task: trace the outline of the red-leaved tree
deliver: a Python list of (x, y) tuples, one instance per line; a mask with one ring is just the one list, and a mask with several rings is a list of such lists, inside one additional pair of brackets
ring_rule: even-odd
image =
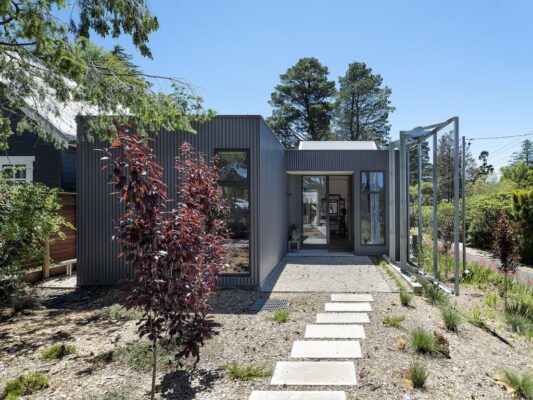
[(135, 285), (127, 300), (127, 307), (141, 310), (144, 314), (137, 329), (141, 338), (146, 336), (153, 344), (151, 399), (154, 399), (157, 368), (157, 346), (160, 339), (164, 338), (176, 343), (178, 350), (176, 356), (179, 366), (182, 359), (192, 356), (199, 360), (199, 349), (213, 334), (209, 318), (210, 307), (208, 302), (214, 291), (218, 274), (226, 263), (223, 244), (227, 237), (227, 219), (229, 211), (225, 205), (218, 189), (218, 171), (216, 158), (212, 164), (207, 161), (205, 155), (196, 151), (187, 143), (182, 145), (176, 161), (176, 169), (179, 177), (178, 196), (175, 209), (166, 210), (167, 197), (165, 184), (161, 181), (162, 169), (156, 162), (156, 155), (147, 143), (149, 139), (134, 133), (128, 125), (117, 124), (116, 137), (102, 159), (112, 161), (105, 165), (113, 168), (112, 180), (125, 207), (125, 212), (116, 223), (116, 238), (121, 248), (121, 253), (135, 271)]

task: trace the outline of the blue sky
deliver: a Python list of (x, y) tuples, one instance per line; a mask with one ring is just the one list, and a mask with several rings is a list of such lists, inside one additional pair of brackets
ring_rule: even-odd
[[(206, 105), (221, 114), (260, 114), (266, 117), (271, 111), (268, 101), (280, 74), (302, 57), (314, 56), (329, 68), (331, 79), (338, 80), (352, 61), (362, 61), (383, 76), (385, 84), (392, 89), (392, 103), (397, 109), (391, 116), (392, 136), (397, 138), (399, 130), (441, 121), (455, 115), (460, 116), (460, 132), (467, 137), (489, 137), (533, 133), (533, 2), (529, 0), (491, 1), (487, 0), (437, 1), (386, 1), (236, 0), (212, 1), (152, 0), (149, 6), (160, 22), (160, 30), (151, 36), (150, 44), (154, 60), (143, 59), (130, 45), (126, 38), (117, 40), (134, 54), (135, 60), (147, 73), (178, 77), (192, 84), (204, 99)], [(472, 142), (472, 149), (475, 157), (485, 148), (491, 152), (489, 160), (498, 167), (506, 163), (511, 153), (518, 148), (521, 138)], [(98, 43), (107, 47), (118, 41), (93, 38)], [(165, 90), (165, 85), (160, 83), (156, 87)]]

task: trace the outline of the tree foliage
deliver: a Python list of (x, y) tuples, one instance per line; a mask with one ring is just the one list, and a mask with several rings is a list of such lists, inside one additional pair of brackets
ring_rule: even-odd
[(518, 242), (521, 258), (524, 263), (533, 264), (533, 189), (528, 190), (518, 190), (512, 192), (513, 216), (518, 226), (519, 237), (518, 238)]
[(335, 82), (328, 80), (328, 68), (324, 66), (315, 58), (302, 58), (279, 77), (281, 81), (276, 87), (271, 96), (270, 104), (273, 108), (272, 116), (267, 121), (274, 132), (286, 148), (293, 148), (297, 146), (300, 140), (326, 140), (332, 137), (330, 127), (334, 109), (334, 98), (336, 94)]
[[(48, 140), (52, 139), (46, 119), (29, 118), (18, 113), (22, 107), (39, 108), (41, 113), (59, 116), (66, 106), (75, 104), (79, 113), (96, 114), (101, 116), (91, 120), (94, 125), (88, 132), (106, 132), (111, 122), (102, 115), (121, 115), (135, 123), (139, 132), (149, 132), (161, 129), (172, 131), (178, 129), (192, 131), (190, 120), (209, 118), (213, 113), (202, 111), (201, 99), (193, 94), (189, 87), (175, 79), (163, 77), (171, 82), (174, 91), (168, 95), (152, 92), (150, 81), (159, 77), (142, 74), (120, 47), (108, 52), (91, 44), (89, 36), (91, 32), (100, 36), (110, 36), (114, 38), (124, 34), (131, 36), (133, 44), (143, 56), (151, 57), (148, 42), (149, 34), (158, 29), (157, 19), (149, 13), (146, 0), (79, 0), (73, 5), (63, 0), (11, 0), (0, 2), (0, 103), (2, 110), (0, 117), (0, 149), (7, 149), (7, 140), (14, 130), (30, 129)], [(13, 118), (22, 120), (15, 126), (11, 126)], [(70, 14), (70, 18), (60, 18)]]
[(339, 91), (337, 96), (336, 133), (340, 139), (353, 141), (360, 140), (374, 141), (380, 147), (386, 144), (389, 138), (390, 126), (388, 119), (390, 112), (394, 111), (390, 101), (391, 89), (383, 85), (383, 78), (378, 74), (373, 74), (372, 69), (364, 63), (354, 62), (349, 65), (346, 74), (339, 78)]
[(479, 161), (481, 161), (481, 165), (479, 167), (479, 175), (481, 176), (485, 176), (485, 177), (490, 175), (494, 172), (494, 168), (493, 165), (489, 164), (488, 161), (489, 152), (485, 150), (482, 150), (478, 158)]
[(62, 231), (65, 227), (73, 228), (59, 213), (61, 206), (59, 200), (57, 189), (52, 189), (40, 183), (25, 182), (14, 185), (8, 182), (4, 177), (0, 177), (0, 299), (5, 300), (15, 290), (19, 287), (24, 265), (30, 262), (43, 260), (45, 244), (53, 236), (64, 238)]
[[(114, 133), (116, 137), (112, 143), (111, 149), (105, 149), (104, 160), (114, 159), (112, 163), (107, 165), (113, 169), (112, 178), (126, 210), (117, 223), (115, 238), (119, 243), (126, 261), (134, 268), (137, 283), (127, 300), (127, 307), (142, 310), (143, 314), (138, 331), (141, 337), (147, 336), (152, 343), (153, 354), (152, 389), (152, 398), (154, 398), (157, 363), (157, 342), (164, 337), (175, 342), (180, 350), (176, 356), (177, 360), (191, 356), (199, 358), (199, 349), (212, 335), (212, 327), (208, 317), (210, 309), (208, 302), (213, 293), (218, 273), (226, 263), (223, 244), (227, 236), (226, 222), (228, 213), (218, 190), (218, 166), (208, 164), (204, 155), (193, 150), (189, 144), (182, 145), (176, 163), (176, 170), (179, 176), (178, 197), (176, 208), (169, 211), (164, 210), (167, 202), (166, 188), (161, 180), (163, 171), (156, 161), (156, 155), (143, 137), (133, 132), (129, 126), (120, 124)], [(112, 155), (117, 149), (122, 153)]]
[(512, 158), (512, 164), (515, 165), (524, 162), (528, 168), (533, 168), (533, 140), (527, 139), (521, 143), (521, 147), (520, 151), (513, 153)]
[(501, 170), (502, 175), (501, 178), (502, 181), (507, 181), (514, 182), (518, 188), (522, 188), (525, 189), (533, 187), (533, 168), (528, 167), (527, 163), (523, 161), (519, 163), (512, 165), (502, 167)]

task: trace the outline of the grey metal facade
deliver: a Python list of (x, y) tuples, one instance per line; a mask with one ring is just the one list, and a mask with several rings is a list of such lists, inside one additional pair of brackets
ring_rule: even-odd
[[(266, 250), (262, 257), (262, 269), (269, 272), (279, 261), (278, 255), (282, 253), (285, 247), (283, 239), (286, 212), (281, 198), (285, 199), (283, 174), (279, 175), (283, 167), (284, 151), (266, 125), (260, 116), (219, 116), (208, 122), (197, 126), (197, 134), (180, 132), (160, 133), (155, 140), (154, 148), (164, 172), (163, 180), (169, 187), (169, 198), (175, 198), (177, 176), (174, 171), (174, 161), (180, 145), (186, 141), (210, 157), (214, 155), (215, 149), (244, 149), (249, 151), (250, 197), (250, 274), (246, 276), (223, 276), (220, 281), (221, 286), (243, 286), (256, 287), (260, 281), (260, 232), (267, 238), (278, 238), (274, 241), (262, 240)], [(101, 164), (98, 153), (93, 150), (105, 146), (100, 143), (91, 143), (84, 141), (78, 145), (78, 166), (77, 170), (78, 196), (77, 216), (78, 220), (78, 285), (115, 285), (123, 279), (132, 279), (132, 271), (118, 256), (118, 246), (112, 239), (113, 231), (112, 220), (120, 216), (121, 208), (117, 199), (109, 196), (113, 189), (106, 183), (106, 177), (100, 171)], [(267, 214), (273, 215), (273, 219), (267, 220)], [(271, 199), (270, 195), (276, 195), (278, 199)], [(259, 221), (262, 215), (264, 226)], [(81, 123), (79, 129), (83, 129)]]
[[(361, 244), (360, 220), (361, 171), (380, 171), (384, 172), (385, 192), (385, 199), (388, 195), (388, 151), (384, 150), (287, 150), (285, 154), (286, 166), (286, 171), (290, 174), (288, 179), (289, 223), (298, 225), (301, 221), (302, 203), (301, 176), (307, 173), (308, 175), (349, 173), (351, 177), (352, 196), (351, 203), (352, 207), (353, 247), (354, 253), (362, 255), (377, 255), (388, 254), (388, 234), (385, 235), (385, 245), (367, 245)], [(389, 228), (388, 215), (389, 211), (385, 203), (385, 233)]]

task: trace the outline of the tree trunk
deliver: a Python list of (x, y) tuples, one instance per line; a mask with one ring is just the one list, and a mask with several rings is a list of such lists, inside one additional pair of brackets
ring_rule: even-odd
[(151, 400), (154, 400), (155, 398), (156, 375), (157, 369), (157, 338), (154, 338), (152, 342), (153, 355), (152, 364), (153, 362), (152, 369), (152, 374), (151, 393)]

